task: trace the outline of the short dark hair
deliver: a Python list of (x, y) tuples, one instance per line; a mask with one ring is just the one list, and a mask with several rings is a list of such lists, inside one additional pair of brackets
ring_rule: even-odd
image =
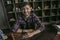
[(31, 8), (31, 4), (28, 2), (22, 2), (24, 3), (20, 3), (20, 8), (24, 7), (25, 5), (29, 5)]

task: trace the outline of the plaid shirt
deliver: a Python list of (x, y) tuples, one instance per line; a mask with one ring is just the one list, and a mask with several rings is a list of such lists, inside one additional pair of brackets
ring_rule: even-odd
[(12, 31), (15, 32), (20, 28), (21, 29), (40, 29), (42, 32), (45, 28), (43, 24), (39, 19), (34, 13), (31, 13), (30, 17), (29, 15), (29, 19), (28, 17), (26, 21), (23, 16), (19, 16), (13, 27)]

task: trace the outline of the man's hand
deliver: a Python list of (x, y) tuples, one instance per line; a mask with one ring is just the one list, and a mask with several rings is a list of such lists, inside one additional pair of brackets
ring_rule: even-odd
[[(35, 30), (31, 29), (24, 29), (23, 32), (27, 32), (21, 36), (23, 36), (23, 38), (28, 38), (33, 36), (41, 32), (39, 29)], [(20, 33), (23, 31), (19, 30), (22, 31)]]

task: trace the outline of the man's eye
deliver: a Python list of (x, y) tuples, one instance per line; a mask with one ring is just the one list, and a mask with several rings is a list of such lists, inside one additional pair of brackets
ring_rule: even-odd
[(28, 10), (30, 9), (28, 8), (27, 8)]

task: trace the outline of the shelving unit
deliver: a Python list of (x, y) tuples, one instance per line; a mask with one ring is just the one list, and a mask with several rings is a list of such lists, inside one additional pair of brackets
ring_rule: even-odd
[(55, 23), (59, 23), (60, 21), (60, 3), (59, 5), (60, 1), (58, 0), (3, 0), (4, 6), (6, 10), (7, 19), (10, 27), (12, 27), (15, 22), (17, 18), (17, 14), (21, 13), (20, 8), (21, 7), (19, 7), (22, 2), (30, 2), (32, 7), (31, 8), (34, 13), (35, 11), (35, 13), (45, 25), (49, 25), (47, 24), (54, 22)]

